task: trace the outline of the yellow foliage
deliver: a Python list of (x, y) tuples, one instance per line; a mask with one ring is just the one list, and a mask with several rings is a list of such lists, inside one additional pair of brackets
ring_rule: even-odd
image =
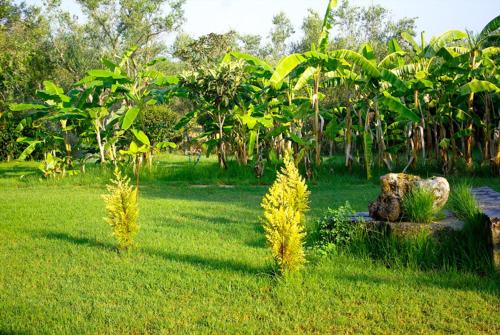
[(137, 223), (138, 216), (137, 191), (130, 184), (130, 180), (127, 176), (122, 176), (118, 169), (114, 173), (115, 177), (111, 184), (107, 186), (108, 195), (102, 195), (106, 205), (107, 216), (106, 221), (113, 229), (113, 233), (119, 244), (120, 250), (127, 250), (134, 245), (133, 239), (140, 229)]
[(263, 199), (261, 205), (264, 210), (264, 228), (267, 240), (271, 248), (273, 255), (283, 273), (293, 272), (301, 268), (305, 262), (305, 257), (303, 245), (305, 234), (304, 227), (305, 213), (309, 208), (309, 197), (310, 193), (305, 182), (294, 163), (289, 152), (287, 152), (284, 159), (285, 165), (278, 174), (276, 180)]

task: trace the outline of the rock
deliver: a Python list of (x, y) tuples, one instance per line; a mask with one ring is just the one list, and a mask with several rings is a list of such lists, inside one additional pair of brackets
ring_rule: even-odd
[(399, 220), (402, 216), (402, 200), (405, 194), (409, 192), (414, 182), (420, 180), (420, 178), (416, 176), (401, 173), (401, 174), (390, 173), (380, 177), (381, 185), (381, 193), (376, 201), (369, 205), (369, 213), (371, 217), (377, 220), (384, 220), (393, 222)]
[(402, 173), (400, 174), (390, 173), (381, 177), (381, 193), (375, 202), (369, 205), (369, 215), (376, 220), (383, 220), (393, 222), (400, 220), (403, 215), (403, 211), (402, 202), (405, 195), (414, 187), (424, 187), (432, 190), (436, 199), (434, 205), (436, 209), (441, 209), (447, 203), (450, 188), (446, 179), (439, 177), (435, 177), (423, 180), (417, 176)]
[(415, 182), (413, 186), (416, 187), (425, 188), (432, 191), (434, 195), (434, 209), (438, 210), (442, 209), (447, 202), (449, 197), (450, 187), (448, 182), (445, 178), (441, 177), (431, 177), (433, 178), (423, 180), (419, 180)]

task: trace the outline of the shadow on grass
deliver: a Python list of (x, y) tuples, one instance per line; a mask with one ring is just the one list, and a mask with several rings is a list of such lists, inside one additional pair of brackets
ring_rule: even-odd
[(483, 278), (479, 278), (476, 276), (465, 276), (457, 272), (449, 272), (448, 277), (445, 272), (424, 272), (420, 275), (416, 275), (407, 281), (403, 278), (404, 284), (399, 280), (363, 274), (347, 274), (337, 275), (336, 279), (352, 283), (360, 283), (370, 285), (387, 285), (395, 287), (402, 285), (421, 286), (432, 287), (440, 289), (457, 290), (463, 290), (474, 291), (482, 294), (486, 294), (497, 297), (500, 293), (500, 288), (498, 284), (499, 276), (494, 276)]
[(148, 255), (159, 257), (169, 261), (186, 263), (192, 265), (215, 270), (223, 271), (225, 270), (253, 275), (270, 275), (274, 272), (271, 266), (254, 266), (249, 264), (227, 259), (216, 259), (203, 256), (186, 254), (180, 254), (166, 251), (162, 251), (148, 248), (141, 248), (140, 251)]
[(37, 169), (33, 167), (13, 167), (9, 168), (0, 168), (0, 179), (9, 178), (18, 178), (24, 176), (38, 176), (37, 171)]
[(96, 248), (103, 249), (109, 251), (119, 251), (114, 244), (102, 242), (94, 238), (80, 237), (73, 236), (63, 233), (46, 231), (42, 231), (34, 234), (33, 235), (38, 238), (43, 238), (51, 240), (57, 240), (71, 243), (80, 246), (88, 246)]
[[(225, 270), (253, 275), (271, 275), (274, 269), (270, 266), (256, 266), (232, 260), (224, 259), (219, 259), (204, 257), (198, 255), (182, 254), (148, 248), (145, 248), (139, 248), (138, 252), (155, 257), (159, 257), (169, 261), (185, 263), (195, 266), (216, 270)], [(79, 246), (83, 246), (97, 248), (109, 251), (118, 251), (115, 245), (109, 243), (101, 242), (93, 238), (81, 237), (76, 237), (65, 233), (44, 231), (32, 235), (37, 238), (43, 238), (51, 240), (57, 240), (74, 244)]]

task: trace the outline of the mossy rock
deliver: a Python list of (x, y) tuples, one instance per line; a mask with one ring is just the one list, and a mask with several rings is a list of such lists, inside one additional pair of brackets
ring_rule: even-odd
[(400, 221), (404, 214), (402, 202), (405, 195), (414, 187), (419, 187), (426, 188), (432, 191), (435, 199), (434, 206), (437, 210), (441, 209), (447, 203), (450, 188), (447, 179), (440, 177), (435, 177), (428, 179), (422, 179), (418, 176), (401, 173), (391, 173), (385, 175), (380, 178), (381, 184), (381, 193), (375, 202), (369, 204), (369, 211), (370, 215), (373, 219), (393, 222)]

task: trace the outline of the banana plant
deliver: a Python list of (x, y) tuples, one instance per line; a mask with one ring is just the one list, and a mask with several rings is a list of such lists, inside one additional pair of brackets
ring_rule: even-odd
[(29, 123), (33, 128), (41, 128), (45, 127), (47, 123), (56, 123), (62, 131), (62, 136), (52, 135), (52, 132), (38, 131), (39, 138), (35, 139), (31, 139), (22, 137), (17, 141), (29, 144), (17, 159), (23, 160), (33, 153), (40, 145), (44, 150), (46, 155), (50, 148), (43, 148), (44, 144), (47, 145), (51, 142), (62, 142), (65, 153), (65, 162), (68, 166), (72, 166), (72, 146), (69, 134), (75, 127), (76, 123), (84, 117), (79, 109), (74, 107), (74, 99), (64, 93), (63, 89), (51, 81), (43, 81), (44, 89), (37, 91), (37, 97), (43, 102), (40, 104), (9, 104), (10, 111), (19, 112), (29, 112), (27, 118), (23, 119), (17, 128), (21, 130)]

